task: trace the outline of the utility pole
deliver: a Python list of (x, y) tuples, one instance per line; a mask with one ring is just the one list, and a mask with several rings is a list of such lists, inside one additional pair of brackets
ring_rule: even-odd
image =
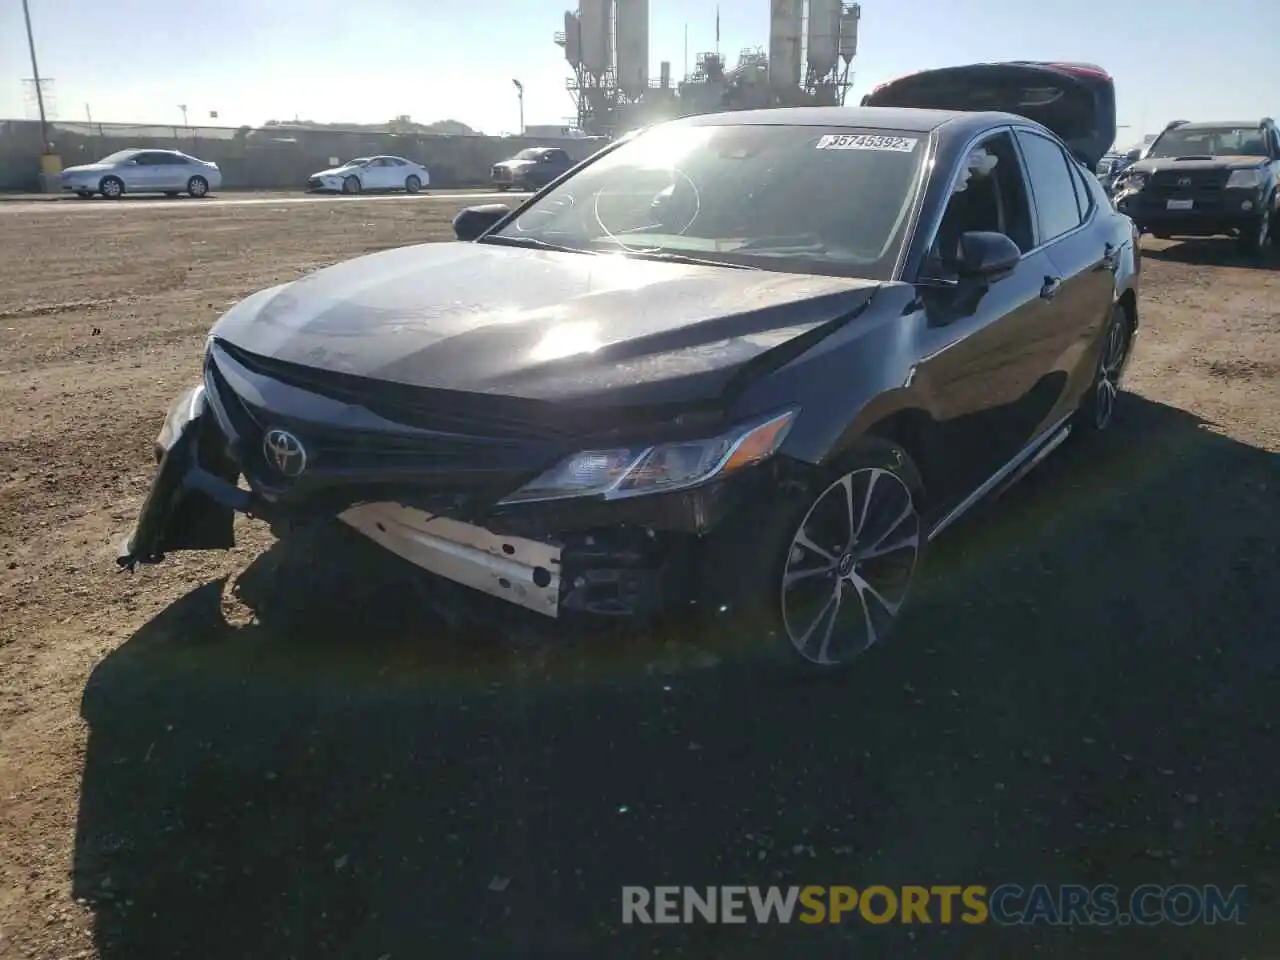
[(23, 0), (23, 10), (33, 75), (41, 126), (41, 134), (42, 138), (41, 153), (45, 155), (49, 150), (49, 141), (48, 126), (43, 95), (43, 91), (39, 71), (29, 8), (29, 0)]
[(523, 84), (517, 79), (512, 79), (513, 84), (517, 90), (519, 106), (519, 135), (523, 138), (525, 130), (523, 104)]
[(188, 108), (186, 104), (179, 104), (178, 107), (182, 113), (183, 117), (183, 123), (184, 127), (189, 126), (188, 121)]

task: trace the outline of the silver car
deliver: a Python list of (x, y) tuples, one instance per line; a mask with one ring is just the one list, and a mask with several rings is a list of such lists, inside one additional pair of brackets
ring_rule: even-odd
[(220, 187), (222, 182), (220, 169), (216, 163), (201, 160), (177, 151), (126, 149), (112, 154), (95, 163), (68, 167), (61, 172), (62, 189), (86, 199), (98, 193), (109, 199), (117, 199), (126, 193), (161, 193), (174, 197), (184, 192), (197, 199)]

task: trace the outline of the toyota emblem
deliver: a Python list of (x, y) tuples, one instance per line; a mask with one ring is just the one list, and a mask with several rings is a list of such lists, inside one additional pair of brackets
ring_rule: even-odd
[(299, 439), (287, 431), (280, 429), (272, 429), (264, 436), (263, 449), (267, 462), (281, 475), (288, 478), (296, 478), (305, 471), (307, 464), (307, 456), (305, 448)]
[(1183, 176), (1178, 179), (1177, 185), (1181, 187), (1189, 187), (1192, 183), (1192, 178), (1188, 176)]

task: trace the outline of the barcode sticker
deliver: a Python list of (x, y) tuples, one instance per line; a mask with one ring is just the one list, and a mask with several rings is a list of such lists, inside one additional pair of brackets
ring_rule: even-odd
[(824, 135), (817, 142), (816, 149), (833, 150), (862, 150), (885, 151), (909, 153), (913, 152), (919, 142), (917, 138), (908, 138), (893, 136), (871, 135)]

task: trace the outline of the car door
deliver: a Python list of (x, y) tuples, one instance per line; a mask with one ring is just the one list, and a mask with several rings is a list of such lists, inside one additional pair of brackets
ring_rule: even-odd
[(132, 163), (128, 163), (123, 166), (121, 175), (129, 192), (153, 192), (161, 189), (160, 182), (161, 171), (160, 164), (161, 155), (151, 151), (145, 151), (135, 155)]
[(166, 152), (157, 154), (158, 163), (156, 177), (157, 187), (168, 191), (185, 189), (188, 177), (187, 172), (187, 162), (183, 156), (176, 153)]
[(384, 190), (389, 189), (392, 185), (390, 181), (392, 172), (389, 157), (374, 157), (366, 168), (363, 182), (365, 189)]
[(1027, 173), (1035, 209), (1038, 241), (1053, 268), (1049, 276), (1058, 289), (1049, 300), (1051, 320), (1035, 345), (1044, 385), (1031, 412), (1041, 430), (1073, 410), (1093, 379), (1095, 360), (1093, 347), (1099, 343), (1115, 299), (1115, 272), (1121, 251), (1112, 244), (1112, 232), (1097, 220), (1110, 212), (1101, 210), (1084, 180), (1084, 170), (1055, 140), (1031, 128), (1018, 128), (1015, 134)]
[[(1045, 281), (1057, 272), (1045, 249), (1039, 244), (1027, 176), (1010, 127), (991, 134), (967, 150), (944, 213), (925, 246), (932, 252), (923, 264), (918, 282), (925, 319), (913, 384), (931, 403), (937, 428), (936, 469), (930, 470), (939, 506), (954, 506), (1017, 457), (1035, 436), (1042, 400), (1041, 342), (1053, 329), (1055, 308)], [(1011, 237), (1023, 255), (1009, 274), (983, 286), (957, 277), (947, 269), (946, 258), (963, 233), (973, 230), (999, 232)], [(970, 158), (983, 152), (997, 159), (986, 175), (965, 175)]]

